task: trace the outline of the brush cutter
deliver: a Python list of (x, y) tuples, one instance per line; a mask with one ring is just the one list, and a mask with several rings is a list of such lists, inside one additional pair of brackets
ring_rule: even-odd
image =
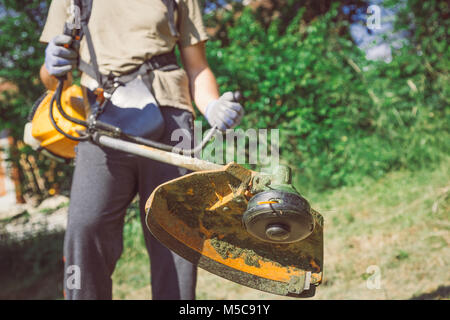
[(208, 271), (237, 283), (274, 294), (297, 297), (310, 297), (314, 295), (316, 286), (320, 284), (322, 278), (323, 256), (323, 219), (295, 189), (291, 184), (290, 169), (281, 165), (271, 174), (255, 172), (233, 163), (222, 166), (203, 160), (127, 141), (102, 134), (95, 134), (94, 139), (101, 145), (158, 161), (186, 168), (195, 172), (167, 182), (157, 187), (146, 202), (146, 220), (148, 228), (157, 239), (170, 249), (191, 262)]
[[(296, 297), (314, 297), (316, 287), (321, 283), (323, 263), (323, 219), (295, 189), (291, 183), (291, 174), (288, 167), (279, 166), (271, 174), (251, 171), (235, 163), (230, 163), (223, 166), (191, 156), (202, 150), (214, 133), (214, 127), (198, 146), (189, 150), (182, 150), (154, 141), (124, 134), (119, 128), (98, 121), (93, 118), (84, 119), (80, 113), (73, 112), (70, 98), (64, 95), (62, 81), (54, 93), (49, 93), (33, 111), (39, 115), (40, 127), (53, 129), (53, 136), (47, 129), (45, 134), (36, 137), (41, 142), (47, 138), (47, 147), (55, 143), (73, 147), (78, 141), (89, 140), (99, 145), (188, 169), (194, 172), (157, 186), (146, 203), (146, 223), (153, 235), (164, 245), (189, 261), (212, 273), (240, 284), (274, 294)], [(71, 88), (71, 93), (79, 91)], [(65, 150), (66, 155), (72, 152)]]

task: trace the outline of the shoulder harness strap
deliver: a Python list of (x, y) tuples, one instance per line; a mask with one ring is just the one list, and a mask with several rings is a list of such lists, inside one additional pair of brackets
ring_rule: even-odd
[[(79, 21), (75, 21), (74, 25), (70, 29), (66, 23), (64, 32), (72, 36), (74, 40), (80, 42), (85, 35), (91, 61), (91, 64), (79, 59), (78, 69), (94, 78), (102, 88), (105, 83), (104, 76), (100, 73), (93, 43), (89, 30), (88, 25), (92, 10), (93, 0), (72, 0), (72, 5), (76, 8), (72, 8), (72, 10), (79, 10)], [(169, 26), (171, 34), (175, 37), (178, 37), (179, 35), (175, 22), (175, 10), (179, 9), (176, 0), (161, 0), (166, 5), (168, 12)], [(76, 15), (74, 19), (77, 19)]]
[[(178, 10), (178, 6), (175, 0), (162, 0), (162, 2), (166, 5), (168, 12), (169, 26), (171, 34), (175, 37), (179, 37), (179, 34), (177, 29), (175, 25), (175, 19), (174, 14), (175, 10)], [(178, 20), (181, 18), (179, 17), (178, 16), (179, 19)]]

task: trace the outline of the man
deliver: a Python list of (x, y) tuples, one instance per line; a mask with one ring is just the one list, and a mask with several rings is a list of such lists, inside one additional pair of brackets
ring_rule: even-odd
[[(216, 80), (207, 63), (205, 49), (206, 33), (202, 22), (201, 11), (197, 0), (180, 0), (175, 15), (178, 34), (174, 33), (169, 20), (168, 7), (160, 0), (94, 0), (88, 25), (100, 74), (118, 76), (132, 72), (151, 59), (171, 52), (176, 44), (179, 48), (184, 69), (148, 71), (146, 85), (150, 90), (146, 93), (154, 96), (154, 100), (158, 102), (164, 122), (164, 129), (158, 141), (174, 145), (170, 138), (173, 130), (181, 128), (192, 132), (193, 111), (191, 97), (211, 125), (223, 130), (237, 126), (244, 111), (227, 93), (220, 97)], [(78, 266), (80, 271), (80, 286), (68, 286), (66, 273), (65, 292), (67, 299), (112, 299), (112, 283), (111, 276), (122, 251), (122, 233), (126, 208), (135, 196), (139, 193), (142, 226), (144, 225), (144, 205), (155, 186), (186, 173), (183, 169), (134, 156), (95, 145), (90, 142), (78, 143), (64, 250), (66, 272), (70, 266)], [(79, 51), (70, 47), (72, 38), (61, 34), (70, 11), (70, 0), (54, 0), (51, 5), (46, 23), (40, 41), (47, 43), (45, 61), (40, 73), (44, 85), (49, 89), (57, 87), (58, 77), (67, 75), (66, 86), (71, 83), (71, 70), (76, 66), (78, 56), (85, 61), (90, 61), (89, 47), (83, 38)], [(195, 299), (196, 267), (160, 244), (144, 227), (144, 236), (151, 263), (152, 299)], [(83, 72), (81, 83), (90, 95), (99, 83)], [(105, 108), (105, 113), (117, 107), (110, 102)], [(147, 122), (150, 127), (155, 119), (147, 118)], [(123, 126), (131, 125), (131, 120)]]

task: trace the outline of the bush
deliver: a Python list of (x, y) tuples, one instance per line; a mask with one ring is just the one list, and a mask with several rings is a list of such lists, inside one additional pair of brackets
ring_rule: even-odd
[[(307, 25), (303, 22), (303, 9), (299, 12), (284, 31), (279, 27), (280, 21), (275, 19), (267, 29), (260, 24), (251, 10), (245, 9), (236, 24), (228, 29), (229, 42), (225, 47), (220, 39), (208, 42), (208, 59), (218, 78), (219, 84), (223, 90), (241, 90), (245, 98), (246, 116), (242, 126), (257, 128), (281, 128), (281, 158), (295, 169), (298, 184), (321, 189), (354, 183), (364, 176), (380, 177), (390, 170), (406, 167), (413, 169), (437, 163), (449, 151), (448, 118), (448, 81), (446, 72), (448, 65), (448, 52), (442, 50), (446, 41), (441, 32), (429, 32), (425, 37), (417, 35), (424, 30), (417, 27), (410, 43), (395, 51), (392, 63), (367, 61), (364, 55), (342, 31), (348, 28), (348, 21), (339, 18), (339, 9), (336, 4), (325, 14), (318, 17)], [(430, 15), (436, 8), (415, 0), (409, 2), (407, 8), (418, 7), (414, 12), (422, 18), (414, 18), (414, 22), (420, 26), (443, 24), (440, 16)], [(436, 23), (422, 21), (423, 17), (434, 18)], [(427, 55), (417, 49), (427, 44)], [(439, 28), (448, 29), (448, 22)], [(410, 25), (407, 20), (402, 26)]]
[[(398, 28), (409, 30), (408, 42), (401, 48), (393, 51), (393, 60), (390, 64), (367, 61), (348, 35), (349, 19), (340, 8), (344, 3), (352, 3), (353, 11), (365, 4), (360, 0), (337, 2), (326, 0), (268, 0), (272, 7), (261, 7), (255, 11), (243, 7), (242, 3), (230, 0), (222, 1), (201, 1), (212, 9), (214, 3), (233, 3), (234, 11), (209, 11), (206, 15), (207, 25), (218, 30), (216, 37), (208, 42), (208, 59), (217, 77), (222, 91), (238, 89), (244, 93), (246, 114), (242, 127), (250, 128), (281, 128), (281, 159), (294, 168), (298, 184), (321, 189), (356, 183), (364, 176), (377, 178), (392, 170), (403, 168), (414, 169), (438, 163), (449, 150), (449, 96), (447, 35), (449, 26), (447, 1), (430, 1), (408, 0), (398, 20)], [(0, 9), (3, 13), (0, 23), (0, 77), (14, 84), (19, 91), (7, 93), (0, 100), (0, 130), (7, 128), (16, 139), (20, 139), (27, 114), (32, 103), (44, 91), (38, 77), (39, 68), (43, 61), (43, 46), (37, 41), (47, 13), (49, 0), (17, 1), (1, 0)], [(34, 155), (41, 174), (52, 172), (53, 182), (46, 181), (46, 187), (66, 191), (70, 185), (71, 168)], [(18, 145), (19, 152), (11, 157), (17, 163), (22, 154), (34, 154), (29, 148)], [(29, 182), (23, 174), (24, 191), (30, 191)]]

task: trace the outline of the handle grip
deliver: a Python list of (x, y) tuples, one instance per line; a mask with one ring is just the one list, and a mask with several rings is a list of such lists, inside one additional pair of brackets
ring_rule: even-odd
[(240, 102), (242, 99), (242, 93), (240, 91), (237, 91), (233, 92), (233, 97), (235, 102)]

